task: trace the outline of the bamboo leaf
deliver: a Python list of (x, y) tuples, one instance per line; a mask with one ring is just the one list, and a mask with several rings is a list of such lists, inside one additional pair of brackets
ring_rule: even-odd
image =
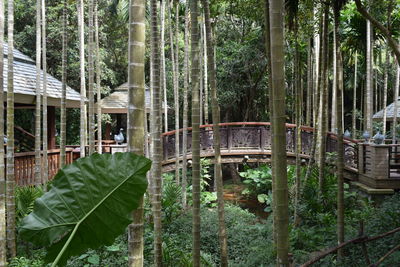
[(122, 234), (131, 221), (131, 211), (138, 207), (138, 202), (145, 192), (147, 187), (146, 173), (150, 169), (151, 161), (144, 157), (129, 153), (117, 153), (112, 155), (108, 154), (95, 154), (89, 157), (79, 159), (72, 164), (61, 169), (55, 177), (51, 190), (35, 201), (34, 211), (24, 219), (19, 229), (20, 234), (22, 238), (37, 245), (47, 247), (46, 262), (53, 262), (54, 267), (57, 263), (64, 266), (70, 256), (81, 254), (89, 248), (94, 249), (102, 245), (111, 245), (116, 237)]

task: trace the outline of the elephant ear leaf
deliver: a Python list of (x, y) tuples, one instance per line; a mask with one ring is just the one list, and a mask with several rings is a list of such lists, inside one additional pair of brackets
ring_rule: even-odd
[(146, 174), (151, 165), (151, 161), (147, 158), (130, 153), (117, 153), (113, 154), (95, 154), (89, 157), (82, 158), (63, 168), (58, 172), (54, 179), (51, 190), (36, 200), (33, 212), (23, 219), (19, 229), (20, 237), (37, 245), (47, 247), (46, 262), (53, 262), (53, 266), (65, 265), (70, 256), (81, 254), (89, 248), (95, 249), (103, 245), (111, 245), (117, 236), (121, 235), (132, 221), (131, 216), (132, 210), (136, 209), (147, 188)]

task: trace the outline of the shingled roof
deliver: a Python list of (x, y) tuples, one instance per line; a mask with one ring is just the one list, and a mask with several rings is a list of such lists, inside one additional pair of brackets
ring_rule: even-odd
[[(34, 60), (14, 48), (14, 85), (15, 103), (28, 104), (34, 104), (36, 99), (36, 65)], [(51, 75), (47, 73), (47, 84), (48, 106), (60, 106), (62, 86), (62, 83)], [(76, 91), (68, 86), (67, 87), (67, 92), (66, 96), (67, 100), (67, 107), (79, 107), (80, 99), (80, 94)], [(7, 80), (8, 68), (6, 59), (5, 58), (4, 71), (4, 89), (7, 93)], [(4, 55), (7, 59), (8, 51), (8, 47), (7, 43), (4, 43)], [(43, 79), (43, 71), (41, 71), (41, 76)]]
[[(114, 92), (108, 96), (102, 99), (101, 98), (100, 104), (102, 108), (102, 113), (109, 113), (122, 114), (127, 113), (128, 101), (128, 83), (125, 83), (116, 88)], [(149, 113), (150, 111), (150, 107), (151, 103), (150, 98), (150, 89), (146, 86), (145, 94), (145, 98), (146, 112)]]
[[(388, 106), (386, 107), (387, 113), (386, 121), (392, 121), (394, 116), (394, 102)], [(373, 115), (373, 119), (376, 120), (382, 120), (383, 118), (384, 109), (381, 110)], [(397, 101), (397, 117), (399, 121), (400, 119), (400, 97)]]

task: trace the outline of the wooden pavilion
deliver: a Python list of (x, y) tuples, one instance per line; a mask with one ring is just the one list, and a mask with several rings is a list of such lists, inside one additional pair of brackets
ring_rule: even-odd
[[(117, 121), (116, 122), (114, 133), (118, 133), (119, 129), (124, 128), (122, 129), (127, 129), (127, 120), (128, 98), (128, 83), (125, 83), (115, 88), (113, 93), (106, 97), (101, 99), (100, 103), (103, 114), (111, 114), (113, 121)], [(145, 91), (145, 103), (146, 113), (150, 113), (151, 107), (151, 97), (150, 88), (146, 86)], [(113, 139), (112, 124), (106, 124), (106, 130), (104, 136), (106, 141), (107, 140)], [(164, 108), (161, 110), (164, 111)]]
[[(14, 62), (13, 66), (14, 76), (14, 97), (15, 101), (14, 108), (34, 111), (36, 103), (36, 65), (35, 61), (14, 48)], [(49, 176), (53, 177), (58, 170), (59, 149), (56, 148), (56, 108), (61, 106), (62, 83), (50, 74), (47, 74), (47, 98), (48, 104), (47, 108), (48, 116), (48, 148)], [(17, 183), (21, 184), (21, 181), (28, 183), (33, 179), (34, 173), (34, 156), (33, 147), (35, 136), (24, 129), (24, 125), (15, 125), (15, 138), (19, 145), (24, 147), (25, 152), (15, 153), (15, 171)], [(67, 108), (79, 108), (81, 96), (77, 91), (67, 86), (66, 102)], [(4, 85), (5, 95), (7, 92), (7, 82), (8, 66), (5, 60), (4, 69)], [(72, 162), (72, 149), (68, 149), (67, 161)], [(7, 58), (8, 54), (8, 45), (4, 42), (4, 57)], [(43, 70), (40, 75), (43, 79)], [(6, 96), (4, 103), (6, 106)], [(43, 80), (42, 81), (42, 89), (43, 87)]]

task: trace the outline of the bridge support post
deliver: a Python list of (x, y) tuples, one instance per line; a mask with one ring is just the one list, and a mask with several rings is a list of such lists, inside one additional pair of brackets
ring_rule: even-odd
[(364, 174), (365, 172), (364, 166), (365, 154), (364, 156), (365, 148), (366, 144), (360, 144), (358, 147), (358, 170), (360, 174)]

